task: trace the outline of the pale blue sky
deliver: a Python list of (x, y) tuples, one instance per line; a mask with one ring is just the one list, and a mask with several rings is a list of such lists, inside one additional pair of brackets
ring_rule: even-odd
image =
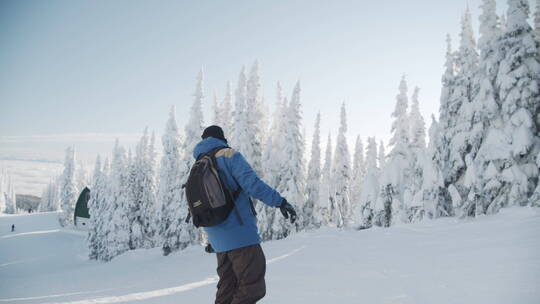
[[(309, 134), (317, 111), (322, 111), (323, 134), (336, 133), (341, 101), (346, 100), (349, 118), (349, 135), (388, 137), (398, 83), (403, 72), (407, 75), (410, 91), (417, 85), (421, 88), (420, 98), (422, 111), (428, 124), (430, 114), (437, 111), (444, 58), (446, 32), (452, 34), (456, 47), (460, 17), (468, 2), (473, 14), (474, 26), (476, 32), (479, 0), (341, 1), (10, 1), (0, 0), (0, 136), (12, 136), (93, 132), (104, 133), (125, 133), (140, 132), (146, 125), (160, 133), (163, 129), (170, 105), (177, 105), (179, 125), (186, 122), (197, 71), (204, 65), (206, 96), (211, 97), (215, 89), (222, 98), (226, 80), (232, 80), (235, 84), (241, 65), (250, 65), (257, 58), (260, 62), (265, 101), (273, 106), (275, 99), (275, 82), (281, 80), (288, 97), (295, 81), (301, 79), (304, 123)], [(206, 118), (209, 122), (211, 98), (206, 98)], [(500, 0), (498, 10), (502, 11)]]

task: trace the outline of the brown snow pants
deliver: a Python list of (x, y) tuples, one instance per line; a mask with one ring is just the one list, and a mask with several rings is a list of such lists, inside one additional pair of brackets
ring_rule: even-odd
[(253, 245), (224, 252), (217, 253), (217, 272), (219, 277), (219, 281), (217, 285), (217, 289), (215, 304), (254, 304), (265, 296), (266, 290), (264, 277), (266, 268), (266, 260), (260, 244)]

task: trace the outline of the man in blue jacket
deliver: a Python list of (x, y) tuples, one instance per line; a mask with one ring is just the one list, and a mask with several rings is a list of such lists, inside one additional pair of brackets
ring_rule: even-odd
[(241, 154), (228, 146), (222, 130), (219, 126), (211, 126), (206, 128), (201, 136), (203, 140), (196, 145), (192, 155), (197, 159), (201, 154), (207, 153), (217, 148), (222, 147), (215, 155), (220, 174), (224, 185), (235, 192), (239, 186), (242, 190), (235, 201), (235, 208), (224, 222), (212, 227), (204, 227), (211, 247), (217, 254), (217, 271), (219, 278), (215, 304), (252, 304), (264, 297), (266, 292), (265, 281), (266, 260), (260, 244), (261, 240), (258, 233), (256, 222), (256, 214), (250, 199), (252, 197), (272, 207), (279, 207), (285, 218), (291, 218), (292, 224), (296, 218), (296, 213), (293, 207), (280, 194), (258, 178), (256, 174)]

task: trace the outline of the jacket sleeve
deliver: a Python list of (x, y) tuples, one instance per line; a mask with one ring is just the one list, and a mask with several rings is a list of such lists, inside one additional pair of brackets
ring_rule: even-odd
[(244, 191), (246, 191), (248, 195), (270, 206), (275, 207), (279, 206), (284, 198), (275, 190), (269, 186), (258, 177), (241, 153), (235, 151), (230, 161), (231, 173), (236, 181)]

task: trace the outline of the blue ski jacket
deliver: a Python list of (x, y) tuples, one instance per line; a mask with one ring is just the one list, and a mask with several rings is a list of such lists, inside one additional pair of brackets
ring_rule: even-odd
[(257, 244), (261, 242), (256, 223), (256, 216), (251, 207), (249, 197), (252, 197), (270, 206), (275, 207), (279, 206), (283, 199), (280, 194), (258, 178), (256, 174), (241, 154), (232, 149), (223, 141), (212, 137), (208, 137), (197, 144), (194, 149), (193, 156), (197, 159), (199, 155), (210, 152), (212, 150), (219, 147), (225, 147), (217, 152), (215, 156), (222, 180), (227, 188), (236, 191), (240, 185), (242, 190), (234, 203), (242, 222), (241, 224), (234, 209), (225, 221), (215, 226), (209, 227), (203, 227), (208, 236), (209, 241), (216, 252), (222, 252)]

